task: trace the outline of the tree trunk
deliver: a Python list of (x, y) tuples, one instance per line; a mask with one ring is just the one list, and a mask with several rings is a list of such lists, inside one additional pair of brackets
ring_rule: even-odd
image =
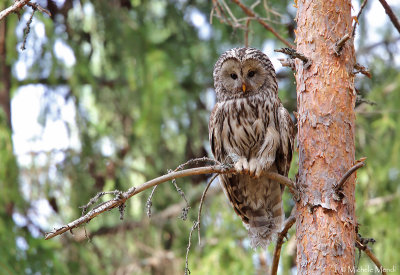
[(345, 274), (354, 273), (354, 250), (356, 221), (354, 207), (355, 176), (353, 174), (345, 183), (343, 200), (339, 201), (334, 200), (334, 187), (349, 168), (353, 167), (355, 149), (354, 140), (355, 114), (354, 110), (356, 94), (355, 95), (353, 68), (355, 63), (353, 39), (346, 41), (340, 55), (335, 54), (335, 43), (352, 30), (351, 1), (347, 0), (325, 1), (297, 0), (297, 51), (303, 54), (311, 60), (311, 66), (307, 67), (301, 60), (296, 59), (296, 69), (298, 117), (299, 172), (297, 182), (300, 192), (300, 199), (297, 204), (297, 221), (296, 225), (297, 249), (297, 274)]

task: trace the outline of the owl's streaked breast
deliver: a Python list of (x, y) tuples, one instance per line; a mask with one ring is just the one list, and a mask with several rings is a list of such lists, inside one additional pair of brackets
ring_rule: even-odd
[(248, 157), (255, 154), (259, 149), (265, 137), (264, 135), (266, 127), (270, 122), (273, 123), (272, 116), (272, 103), (264, 98), (260, 98), (260, 96), (255, 96), (232, 100), (228, 100), (216, 104), (217, 111), (216, 115), (220, 117), (222, 126), (221, 133), (222, 144), (230, 144), (230, 149), (225, 150), (227, 154), (234, 154), (241, 155), (245, 152), (248, 152)]

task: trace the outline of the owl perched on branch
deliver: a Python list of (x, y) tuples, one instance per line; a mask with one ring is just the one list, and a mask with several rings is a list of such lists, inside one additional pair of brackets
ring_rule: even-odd
[(272, 64), (267, 56), (259, 50), (251, 48), (237, 48), (225, 51), (215, 64), (213, 75), (217, 102), (211, 114), (209, 125), (209, 137), (213, 155), (218, 161), (226, 163), (235, 163), (235, 168), (241, 174), (228, 174), (219, 176), (223, 190), (230, 201), (235, 211), (241, 218), (248, 231), (252, 247), (266, 247), (281, 229), (284, 218), (282, 198), (283, 186), (269, 179), (262, 175), (263, 171), (276, 172), (287, 177), (292, 157), (294, 138), (294, 125), (287, 110), (283, 106), (278, 96), (278, 88), (275, 71)]

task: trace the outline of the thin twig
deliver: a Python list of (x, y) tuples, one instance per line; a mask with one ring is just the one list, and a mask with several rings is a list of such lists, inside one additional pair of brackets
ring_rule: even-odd
[(36, 7), (33, 7), (33, 10), (29, 19), (26, 24), (26, 27), (24, 31), (24, 37), (23, 42), (20, 49), (23, 50), (27, 49), (25, 47), (25, 46), (27, 38), (30, 32), (30, 28), (33, 18), (34, 14), (37, 9)]
[(310, 67), (312, 62), (307, 57), (293, 49), (289, 48), (282, 48), (280, 49), (276, 49), (273, 51), (283, 53), (287, 55), (289, 55), (289, 59), (279, 59), (280, 63), (281, 61), (282, 66), (289, 67), (293, 70), (295, 70), (295, 66), (294, 59), (297, 58), (303, 61), (304, 68), (307, 69)]
[(176, 180), (177, 179), (172, 179), (172, 183), (173, 183), (177, 191), (184, 200), (186, 204), (187, 205), (183, 208), (182, 209), (181, 217), (179, 217), (183, 220), (185, 220), (187, 219), (187, 215), (190, 208), (190, 206), (187, 199), (185, 194), (181, 188), (177, 185)]
[(356, 100), (356, 106), (357, 106), (363, 103), (373, 106), (373, 105), (377, 105), (377, 103), (375, 102), (362, 97), (361, 95), (357, 95)]
[(191, 273), (188, 266), (188, 259), (191, 243), (192, 234), (193, 232), (198, 226), (199, 225), (197, 221), (194, 221), (194, 223), (189, 234), (188, 246), (187, 247), (185, 263), (185, 275), (187, 275)]
[(89, 202), (85, 205), (78, 207), (82, 209), (82, 215), (84, 215), (88, 208), (92, 205), (96, 203), (102, 196), (106, 195), (110, 195), (110, 194), (115, 196), (121, 193), (123, 193), (122, 192), (118, 190), (114, 190), (114, 191), (101, 192), (97, 193), (95, 197), (91, 198)]
[(245, 46), (246, 48), (249, 47), (249, 42), (248, 38), (249, 32), (249, 25), (251, 20), (249, 19), (247, 19), (246, 22), (246, 27), (244, 37), (245, 35), (244, 39), (245, 37), (244, 41), (245, 39)]
[(359, 24), (359, 19), (365, 6), (366, 6), (368, 0), (364, 0), (361, 6), (356, 18), (355, 17), (355, 21), (353, 25), (352, 36), (354, 38), (356, 30), (357, 24)]
[(299, 53), (293, 49), (289, 48), (282, 48), (280, 49), (275, 49), (274, 52), (280, 52), (290, 56), (290, 58), (297, 58), (301, 60), (305, 63), (309, 62), (308, 61), (308, 58), (303, 55), (304, 54)]
[(26, 4), (34, 9), (36, 9), (43, 13), (45, 13), (49, 16), (51, 17), (52, 16), (51, 12), (45, 9), (39, 5), (40, 4), (34, 3), (29, 2)]
[(271, 273), (272, 275), (276, 275), (277, 273), (280, 257), (281, 250), (283, 243), (283, 241), (286, 236), (288, 231), (293, 225), (296, 221), (295, 212), (295, 208), (293, 208), (292, 212), (289, 218), (285, 221), (283, 230), (279, 233), (277, 239), (277, 243), (275, 247), (272, 265), (271, 269)]
[[(174, 171), (175, 172), (181, 170), (186, 166), (192, 165), (195, 164), (211, 162), (211, 163), (220, 165), (221, 163), (214, 159), (206, 157), (201, 157), (203, 158), (198, 158), (192, 159), (184, 163), (179, 165)], [(177, 185), (175, 179), (173, 179), (173, 184), (174, 184), (177, 191), (182, 197), (185, 201), (187, 206), (183, 208), (181, 218), (184, 220), (186, 220), (188, 209), (189, 211), (190, 207), (184, 193), (183, 192)], [(158, 185), (155, 185), (150, 195), (147, 200), (146, 204), (147, 214), (148, 217), (151, 218), (152, 213), (151, 209), (152, 205), (152, 199), (156, 189)], [(169, 174), (173, 171), (169, 170), (168, 172)]]
[(203, 157), (199, 158), (191, 159), (184, 163), (179, 165), (174, 171), (175, 172), (181, 170), (187, 166), (192, 165), (198, 165), (201, 163), (211, 163), (214, 165), (219, 165), (223, 164), (214, 159), (206, 157)]
[(233, 14), (229, 7), (224, 0), (220, 0), (222, 3), (225, 9), (228, 13), (229, 15), (233, 20), (235, 24), (237, 24), (237, 20), (235, 16)]
[[(144, 191), (145, 190), (170, 180), (190, 176), (196, 175), (218, 173), (218, 174), (237, 173), (234, 168), (230, 168), (225, 165), (213, 165), (215, 166), (198, 167), (170, 173), (148, 181), (137, 187), (132, 187), (125, 192), (122, 193), (117, 197), (102, 204), (88, 212), (87, 214), (67, 224), (53, 230), (45, 234), (45, 240), (50, 239), (54, 237), (88, 222), (100, 214), (104, 212), (120, 206), (133, 196)], [(263, 175), (275, 181), (288, 187), (290, 191), (296, 195), (296, 191), (294, 182), (288, 178), (277, 173), (271, 172), (265, 172)]]
[(201, 220), (200, 222), (201, 216), (202, 208), (206, 194), (208, 190), (212, 183), (218, 175), (219, 174), (215, 174), (209, 181), (201, 197), (199, 206), (197, 222), (198, 224), (197, 230), (198, 228), (198, 237), (199, 245), (201, 245), (201, 233), (200, 235)]
[(344, 184), (347, 180), (355, 171), (364, 166), (365, 166), (365, 164), (362, 160), (361, 162), (357, 163), (348, 170), (343, 176), (339, 182), (335, 187), (335, 191), (338, 191), (342, 189)]
[(291, 48), (283, 48), (279, 49), (275, 49), (274, 51), (276, 52), (280, 52), (290, 56), (291, 59), (297, 58), (303, 61), (304, 65), (305, 64), (309, 62), (309, 59), (305, 56), (303, 54), (299, 53), (295, 50)]
[(245, 13), (250, 17), (252, 17), (256, 19), (263, 27), (269, 31), (282, 42), (287, 46), (290, 48), (296, 48), (294, 47), (296, 46), (289, 42), (285, 39), (272, 27), (264, 21), (254, 12), (246, 6), (239, 0), (232, 0), (232, 2), (236, 3), (243, 11)]
[(369, 247), (368, 246), (368, 245), (362, 243), (362, 241), (358, 235), (357, 236), (356, 243), (356, 247), (364, 251), (367, 256), (373, 261), (376, 266), (381, 272), (384, 275), (386, 275), (387, 274), (385, 269), (378, 259), (373, 253)]
[(146, 204), (147, 212), (146, 210), (148, 218), (151, 218), (152, 213), (151, 208), (152, 204), (152, 200), (154, 193), (158, 186), (157, 184), (156, 186), (154, 186), (152, 191), (150, 195), (147, 200)]
[(351, 37), (347, 32), (341, 39), (334, 44), (334, 51), (337, 56), (340, 56), (341, 54), (341, 50), (342, 52), (343, 47), (345, 44)]
[(360, 17), (364, 8), (367, 3), (367, 0), (364, 0), (356, 17), (352, 29), (351, 33), (346, 33), (340, 40), (335, 43), (333, 48), (334, 50), (335, 55), (340, 56), (341, 54), (341, 52), (345, 44), (350, 38), (354, 38), (356, 29), (356, 27), (359, 21), (359, 17)]
[(358, 63), (357, 62), (354, 66), (355, 71), (353, 71), (353, 74), (361, 73), (362, 74), (368, 77), (368, 78), (372, 78), (371, 72), (365, 67)]
[(398, 31), (400, 34), (400, 24), (397, 17), (396, 16), (393, 12), (391, 8), (387, 3), (385, 0), (379, 0), (382, 5), (384, 8), (386, 13), (389, 17), (391, 21), (395, 27)]

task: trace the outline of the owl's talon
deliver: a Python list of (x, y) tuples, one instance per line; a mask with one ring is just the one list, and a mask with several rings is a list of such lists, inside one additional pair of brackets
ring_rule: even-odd
[(240, 158), (238, 162), (235, 165), (235, 169), (236, 169), (238, 173), (242, 173), (247, 174), (249, 173), (249, 164), (246, 158)]
[(249, 168), (250, 176), (253, 178), (259, 178), (261, 174), (263, 169), (262, 166), (258, 160), (253, 158), (253, 159), (250, 160), (249, 164)]

